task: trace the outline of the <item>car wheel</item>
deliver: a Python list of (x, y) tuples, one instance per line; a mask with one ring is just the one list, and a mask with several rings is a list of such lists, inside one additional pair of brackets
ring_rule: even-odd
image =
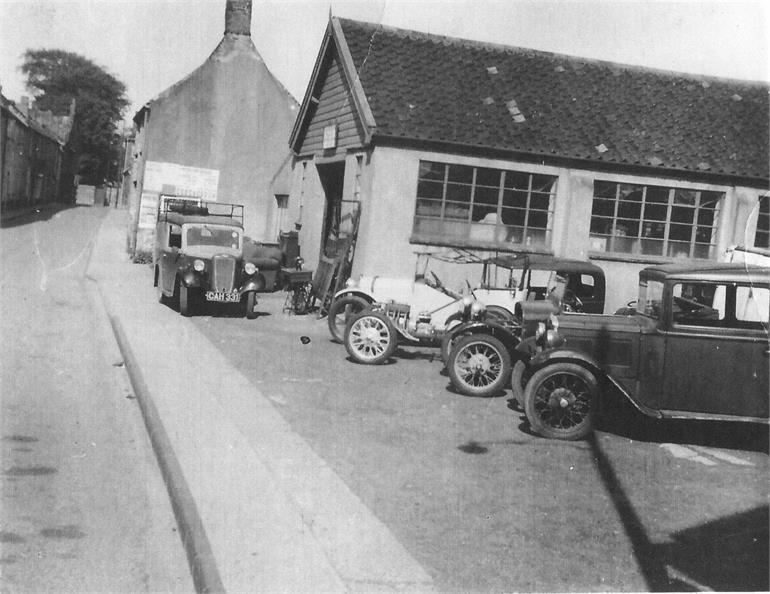
[(511, 375), (511, 387), (514, 400), (522, 407), (524, 403), (524, 393), (526, 385), (530, 375), (527, 370), (527, 366), (525, 362), (520, 359), (513, 364)]
[(545, 437), (564, 440), (578, 440), (588, 435), (592, 428), (596, 410), (596, 404), (599, 390), (596, 378), (588, 369), (573, 363), (562, 362), (549, 365), (535, 372), (527, 383), (524, 393), (524, 411), (534, 431)]
[(354, 315), (349, 321), (345, 332), (344, 343), (347, 351), (351, 358), (358, 363), (373, 365), (383, 363), (391, 357), (397, 348), (397, 332), (390, 318), (379, 312), (365, 311)]
[(188, 288), (183, 283), (179, 283), (179, 310), (181, 315), (186, 317), (193, 315), (195, 302), (195, 291)]
[(450, 355), (453, 346), (459, 338), (464, 335), (459, 331), (457, 331), (457, 327), (462, 324), (462, 319), (460, 314), (454, 314), (447, 319), (445, 331), (441, 341), (440, 354), (442, 362), (446, 365)]
[(327, 321), (330, 332), (335, 342), (342, 342), (344, 338), (347, 322), (352, 316), (368, 308), (370, 304), (363, 298), (353, 295), (344, 295), (333, 301), (329, 308), (328, 312)]
[(247, 319), (255, 319), (258, 315), (255, 311), (255, 307), (257, 303), (256, 295), (256, 291), (250, 291), (246, 294), (245, 307), (245, 313)]
[(452, 384), (462, 393), (468, 395), (482, 397), (493, 395), (500, 391), (505, 383), (509, 380), (511, 372), (511, 358), (504, 344), (495, 337), (485, 334), (472, 334), (461, 338), (457, 340), (448, 357), (447, 368)]

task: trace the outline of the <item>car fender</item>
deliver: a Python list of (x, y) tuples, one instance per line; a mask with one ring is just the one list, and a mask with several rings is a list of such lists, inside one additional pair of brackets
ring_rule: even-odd
[(519, 343), (519, 338), (506, 327), (500, 324), (492, 322), (474, 322), (461, 323), (447, 332), (452, 337), (461, 335), (480, 334), (489, 334), (500, 340), (506, 347), (514, 358), (516, 354), (515, 350)]
[(188, 288), (198, 288), (203, 286), (201, 275), (195, 271), (191, 267), (189, 269), (181, 271), (178, 273), (177, 277), (182, 285), (183, 284)]
[(248, 279), (242, 286), (239, 291), (241, 295), (254, 291), (255, 292), (263, 291), (266, 286), (266, 280), (264, 276), (260, 273), (258, 273)]
[(586, 368), (594, 374), (600, 383), (609, 383), (641, 413), (654, 418), (663, 418), (662, 412), (652, 409), (640, 402), (618, 381), (602, 369), (599, 363), (592, 357), (582, 352), (566, 348), (558, 348), (541, 352), (532, 357), (527, 364), (529, 372), (533, 373), (551, 364), (558, 362), (566, 362), (575, 363)]
[(371, 304), (375, 302), (374, 297), (369, 293), (365, 291), (358, 289), (344, 289), (337, 292), (332, 299), (333, 301), (345, 296), (354, 296), (359, 297)]

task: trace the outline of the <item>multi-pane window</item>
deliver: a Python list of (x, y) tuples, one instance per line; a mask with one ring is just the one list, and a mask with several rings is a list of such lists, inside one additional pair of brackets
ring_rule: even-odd
[(766, 195), (761, 197), (759, 201), (759, 208), (755, 238), (754, 247), (768, 249), (770, 249), (770, 195)]
[(590, 232), (590, 244), (593, 251), (610, 252), (657, 256), (699, 258), (709, 259), (715, 256), (717, 214), (724, 193), (658, 186), (628, 184), (596, 180), (594, 184), (594, 193)]
[(556, 182), (555, 176), (426, 161), (420, 161), (414, 227), (414, 233), (417, 238), (427, 240), (456, 241), (473, 244), (503, 243), (534, 247), (548, 247), (550, 243)]

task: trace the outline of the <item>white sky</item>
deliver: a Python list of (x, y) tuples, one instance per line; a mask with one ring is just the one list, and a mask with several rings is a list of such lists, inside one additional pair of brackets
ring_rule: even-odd
[[(253, 1), (252, 40), (271, 71), (301, 103), (331, 10), (333, 15), (426, 32), (684, 72), (732, 78), (770, 81), (770, 3), (765, 0), (680, 1), (562, 0), (354, 0), (343, 1), (311, 0)], [(76, 52), (101, 65), (126, 84), (132, 105), (126, 115), (129, 120), (140, 106), (200, 66), (223, 37), (225, 0), (0, 0), (0, 82), (4, 96), (17, 101), (26, 91), (19, 69), (22, 53), (29, 48), (55, 48)]]

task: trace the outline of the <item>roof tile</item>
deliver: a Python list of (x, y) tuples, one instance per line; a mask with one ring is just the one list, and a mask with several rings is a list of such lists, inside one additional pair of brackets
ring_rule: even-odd
[[(671, 168), (765, 179), (770, 177), (768, 84), (659, 71), (508, 46), (493, 45), (338, 19), (377, 125), (376, 134), (421, 140), (437, 140), (503, 150), (549, 154), (603, 162), (640, 163), (658, 168)], [(514, 99), (519, 116), (513, 113), (508, 102)], [(594, 148), (601, 144), (612, 149), (602, 152)]]

